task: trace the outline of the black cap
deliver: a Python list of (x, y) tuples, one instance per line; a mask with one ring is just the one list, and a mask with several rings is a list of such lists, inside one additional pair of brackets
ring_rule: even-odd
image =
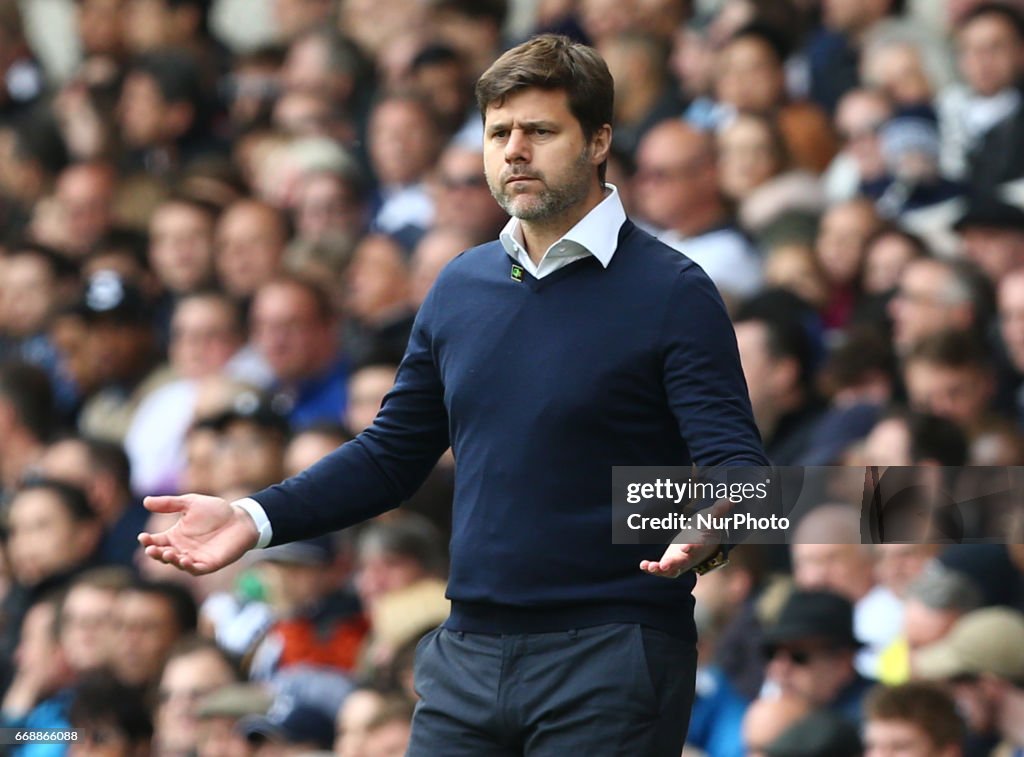
[(763, 753), (769, 757), (859, 757), (862, 753), (862, 747), (857, 729), (851, 724), (837, 715), (824, 711), (817, 711), (796, 722), (763, 749)]
[(863, 645), (855, 636), (853, 630), (853, 607), (849, 600), (835, 593), (824, 591), (797, 591), (792, 593), (785, 603), (775, 624), (764, 631), (764, 642), (768, 646), (810, 639), (821, 639), (840, 647), (857, 648)]
[(136, 324), (149, 326), (149, 306), (139, 289), (116, 272), (111, 270), (101, 270), (94, 273), (87, 282), (85, 291), (77, 309), (87, 321), (109, 321), (126, 324)]
[(957, 219), (953, 225), (954, 230), (961, 231), (967, 228), (986, 228), (1024, 231), (1024, 209), (1018, 206), (1010, 204), (996, 197), (988, 195), (970, 197), (965, 212)]
[(265, 428), (275, 430), (285, 435), (289, 432), (288, 412), (290, 403), (283, 395), (270, 396), (253, 391), (244, 391), (236, 396), (229, 408), (209, 418), (203, 419), (198, 425), (214, 428), (219, 431), (224, 429), (231, 423), (238, 420), (244, 420)]
[(236, 725), (236, 729), (251, 742), (270, 741), (286, 744), (314, 743), (319, 749), (330, 749), (333, 744), (335, 732), (333, 719), (315, 707), (299, 703), (291, 697), (283, 696), (277, 698), (266, 715), (256, 715), (243, 717)]

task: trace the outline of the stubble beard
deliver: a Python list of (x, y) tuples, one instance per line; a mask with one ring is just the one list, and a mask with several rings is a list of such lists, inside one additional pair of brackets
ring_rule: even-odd
[(591, 184), (590, 165), (591, 151), (589, 147), (585, 147), (572, 166), (564, 183), (553, 185), (548, 182), (542, 173), (525, 169), (514, 175), (523, 175), (538, 179), (543, 187), (538, 193), (509, 191), (508, 186), (500, 176), (497, 185), (488, 177), (488, 186), (495, 199), (505, 212), (514, 217), (526, 222), (542, 222), (557, 218), (583, 201), (590, 191)]

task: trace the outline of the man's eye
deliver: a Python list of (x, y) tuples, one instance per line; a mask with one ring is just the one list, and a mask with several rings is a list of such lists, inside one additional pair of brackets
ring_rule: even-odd
[(550, 130), (542, 128), (534, 129), (534, 134), (538, 136), (545, 136), (550, 134), (551, 132)]

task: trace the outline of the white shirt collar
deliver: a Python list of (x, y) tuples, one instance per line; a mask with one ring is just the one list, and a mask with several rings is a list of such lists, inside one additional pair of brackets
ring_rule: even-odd
[[(544, 266), (545, 259), (569, 248), (573, 250), (572, 257), (580, 257), (582, 252), (591, 255), (598, 259), (606, 269), (609, 265), (616, 249), (620, 230), (627, 217), (616, 186), (606, 183), (605, 188), (610, 190), (603, 200), (586, 215), (561, 238), (552, 244), (542, 257), (538, 269)], [(520, 220), (512, 217), (500, 233), (499, 239), (507, 254), (518, 262), (525, 264), (529, 260)], [(536, 268), (530, 264), (527, 269)]]

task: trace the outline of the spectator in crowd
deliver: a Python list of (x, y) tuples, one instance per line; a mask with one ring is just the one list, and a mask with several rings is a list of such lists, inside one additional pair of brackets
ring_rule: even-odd
[(106, 672), (97, 672), (83, 679), (76, 688), (70, 711), (70, 726), (80, 732), (80, 738), (69, 746), (69, 754), (73, 757), (90, 757), (106, 749), (110, 754), (139, 755), (150, 754), (153, 727), (151, 715), (144, 701), (134, 690)]
[(289, 477), (295, 475), (319, 460), (327, 454), (352, 438), (346, 429), (339, 423), (324, 423), (312, 425), (293, 435), (290, 439), (284, 453), (284, 476)]
[(434, 227), (451, 227), (471, 236), (475, 245), (496, 237), (507, 220), (507, 216), (491, 195), (485, 179), (482, 153), (478, 147), (465, 146), (452, 141), (445, 148), (439, 157), (432, 184), (435, 210)]
[(409, 262), (410, 294), (413, 306), (419, 308), (442, 270), (456, 256), (476, 245), (478, 239), (467, 232), (455, 227), (438, 226), (422, 236), (414, 249)]
[(315, 707), (297, 702), (290, 698), (278, 698), (273, 702), (265, 715), (250, 716), (239, 720), (237, 727), (246, 738), (256, 757), (263, 755), (290, 754), (306, 754), (330, 749), (334, 739), (334, 728), (331, 719)]
[(186, 757), (195, 753), (198, 740), (197, 706), (200, 700), (217, 689), (237, 682), (239, 675), (236, 666), (214, 642), (196, 635), (180, 639), (168, 654), (158, 685), (154, 724), (154, 744), (156, 752), (164, 757)]
[(991, 363), (985, 351), (970, 333), (958, 331), (943, 331), (925, 337), (916, 343), (903, 362), (903, 377), (911, 407), (953, 420), (970, 437), (977, 433), (991, 408), (995, 387), (995, 379)]
[(203, 421), (217, 433), (213, 484), (216, 491), (223, 491), (269, 485), (282, 479), (283, 452), (289, 429), (288, 419), (284, 410), (284, 398), (263, 396), (249, 391), (238, 395), (230, 406), (222, 412)]
[(80, 306), (86, 325), (86, 358), (96, 378), (97, 386), (84, 403), (78, 418), (79, 430), (84, 434), (122, 444), (133, 414), (144, 397), (171, 377), (169, 373), (159, 367), (157, 339), (148, 304), (139, 290), (112, 271), (99, 271), (89, 281)]
[(811, 80), (810, 84), (811, 98), (832, 113), (842, 95), (857, 85), (862, 45), (872, 31), (891, 14), (901, 13), (903, 9), (903, 0), (852, 0), (848, 2), (830, 2), (823, 3), (822, 12), (823, 28), (810, 41), (807, 48)]
[(854, 606), (854, 634), (864, 644), (857, 656), (857, 668), (865, 677), (876, 678), (878, 674), (878, 658), (883, 649), (890, 644), (899, 632), (902, 618), (902, 603), (889, 589), (876, 583), (872, 568), (874, 556), (871, 545), (862, 544), (860, 511), (848, 505), (826, 504), (812, 509), (796, 525), (790, 547), (795, 585), (798, 589), (830, 591), (846, 598)]
[(253, 296), (258, 288), (272, 279), (279, 270), (288, 236), (285, 218), (274, 208), (262, 202), (247, 199), (237, 201), (224, 210), (217, 223), (215, 234), (215, 266), (221, 285), (227, 293), (244, 303)]
[(410, 291), (411, 287), (408, 255), (399, 241), (392, 237), (375, 233), (365, 237), (356, 249), (350, 267), (346, 273), (347, 293), (346, 305), (349, 317), (345, 331), (345, 349), (354, 364), (362, 363), (371, 355), (387, 355), (397, 362), (404, 353), (411, 331), (414, 317)]
[(250, 313), (250, 328), (253, 344), (275, 375), (274, 391), (286, 394), (292, 403), (289, 418), (292, 426), (297, 429), (315, 422), (339, 419), (346, 405), (345, 383), (348, 375), (347, 360), (337, 351), (338, 337), (337, 322), (331, 302), (318, 284), (293, 276), (280, 275), (262, 285), (255, 294)]
[(125, 79), (118, 109), (118, 123), (122, 141), (127, 149), (121, 168), (128, 172), (145, 172), (165, 177), (201, 156), (216, 153), (219, 147), (204, 129), (200, 72), (193, 58), (180, 50), (168, 49), (148, 52), (135, 59)]
[(80, 488), (84, 492), (103, 529), (98, 556), (104, 564), (130, 566), (135, 548), (134, 537), (147, 521), (148, 513), (132, 494), (130, 463), (123, 449), (115, 443), (90, 438), (68, 437), (56, 441), (48, 447), (40, 463), (40, 470), (48, 476)]
[(1019, 9), (1008, 3), (979, 3), (960, 18), (955, 34), (957, 65), (964, 84), (945, 91), (940, 101), (944, 114), (944, 142), (946, 162), (955, 171), (963, 171), (968, 184), (978, 193), (992, 193), (1005, 184), (1024, 177), (1024, 155), (1019, 148), (1023, 112), (1021, 108), (1020, 78), (1024, 70), (1024, 23)]
[(447, 573), (447, 568), (444, 544), (435, 528), (421, 516), (410, 514), (368, 525), (360, 534), (357, 544), (355, 586), (363, 606), (368, 611), (372, 612), (377, 601), (388, 594), (424, 581), (436, 581)]
[(1020, 388), (1024, 375), (1024, 272), (1015, 271), (1007, 274), (998, 284), (998, 305), (999, 331), (1002, 346), (1005, 352), (1006, 365), (1000, 376), (1001, 406), (1011, 410), (1012, 416), (1018, 425), (1024, 422), (1024, 396), (1021, 395)]
[(823, 213), (815, 243), (815, 250), (823, 268), (830, 287), (829, 303), (823, 315), (826, 328), (834, 329), (846, 326), (852, 314), (855, 302), (860, 295), (857, 286), (863, 264), (864, 245), (879, 226), (880, 220), (871, 202), (864, 198), (856, 198), (832, 205)]
[[(19, 642), (14, 658), (15, 673), (0, 705), (0, 722), (7, 728), (33, 729), (68, 728), (68, 711), (75, 674), (60, 645), (57, 633), (57, 599), (52, 595), (41, 599), (30, 607), (23, 620)], [(30, 756), (43, 750), (33, 745), (14, 750), (14, 754)]]
[(944, 682), (951, 685), (959, 713), (963, 716), (969, 733), (967, 754), (988, 754), (1004, 737), (1015, 749), (1020, 747), (1019, 721), (1013, 722), (1013, 715), (1019, 714), (1020, 696), (1015, 687), (1024, 676), (1024, 617), (1017, 611), (1002, 607), (991, 607), (976, 610), (962, 616), (945, 635), (935, 642), (919, 649), (911, 659), (912, 674), (918, 678)]
[(636, 195), (638, 215), (652, 225), (659, 238), (699, 264), (727, 297), (742, 298), (753, 294), (761, 283), (759, 254), (745, 234), (739, 229), (718, 192), (719, 178), (712, 138), (677, 120), (666, 120), (652, 127), (643, 138), (637, 152)]
[[(6, 653), (2, 660), (11, 660), (24, 616), (30, 607), (49, 592), (63, 588), (74, 574), (84, 569), (93, 561), (100, 536), (100, 523), (81, 490), (60, 482), (40, 479), (22, 485), (13, 492), (5, 514), (3, 547), (9, 566), (11, 585), (2, 599), (2, 612), (7, 621), (0, 635), (0, 648)], [(0, 688), (9, 681), (9, 671), (0, 666)]]
[(682, 103), (668, 77), (665, 61), (668, 52), (662, 41), (652, 35), (635, 32), (628, 32), (606, 39), (599, 49), (617, 85), (617, 93), (614, 116), (617, 126), (613, 138), (613, 147), (628, 155), (634, 153), (645, 134), (656, 124), (663, 120), (677, 117), (682, 109)]
[(79, 674), (107, 667), (116, 650), (111, 643), (113, 628), (113, 612), (119, 592), (128, 586), (132, 579), (131, 573), (124, 568), (104, 566), (83, 571), (71, 580), (59, 606), (57, 626), (62, 652), (72, 670)]
[(348, 403), (344, 418), (345, 427), (353, 434), (357, 434), (369, 427), (379, 411), (385, 396), (393, 386), (398, 367), (396, 363), (367, 363), (353, 372), (348, 381)]
[(331, 536), (324, 536), (278, 547), (260, 556), (259, 568), (273, 621), (255, 650), (251, 677), (266, 680), (276, 673), (300, 665), (325, 667), (351, 674), (356, 670), (361, 645), (369, 627), (354, 593), (342, 587), (347, 570), (338, 564)]
[(747, 317), (741, 309), (737, 316), (735, 327), (741, 359), (755, 417), (769, 457), (778, 465), (794, 465), (808, 449), (809, 440), (820, 418), (821, 408), (812, 387), (813, 358), (810, 340), (803, 326), (790, 318)]
[(870, 693), (865, 703), (865, 757), (879, 757), (899, 750), (938, 757), (961, 757), (964, 732), (963, 724), (954, 702), (946, 692), (934, 686), (920, 683), (909, 683), (893, 687), (878, 687)]
[(53, 429), (54, 419), (53, 399), (46, 374), (40, 369), (29, 364), (7, 360), (0, 368), (0, 466), (0, 488), (8, 493), (14, 490), (23, 479), (26, 473), (38, 462)]
[(848, 200), (858, 193), (862, 185), (882, 179), (886, 170), (879, 137), (880, 127), (891, 117), (893, 105), (883, 92), (869, 88), (856, 88), (849, 91), (839, 100), (835, 116), (836, 129), (844, 144), (830, 165), (823, 179), (827, 195), (832, 202)]
[(54, 198), (65, 225), (66, 245), (63, 249), (69, 257), (82, 258), (111, 229), (114, 192), (116, 185), (116, 172), (113, 166), (105, 162), (93, 161), (70, 165), (59, 175), (55, 187)]
[(368, 148), (372, 167), (379, 184), (380, 199), (373, 223), (378, 230), (388, 233), (409, 232), (421, 232), (430, 226), (433, 220), (434, 208), (425, 182), (442, 146), (440, 130), (432, 116), (428, 103), (413, 96), (400, 96), (394, 95), (376, 102), (369, 119)]
[(337, 714), (334, 747), (335, 753), (344, 757), (360, 757), (365, 754), (365, 742), (368, 726), (383, 709), (387, 701), (386, 697), (380, 692), (371, 688), (359, 688), (352, 692), (341, 705)]
[(941, 563), (933, 562), (925, 567), (917, 578), (908, 586), (905, 599), (901, 634), (881, 656), (879, 668), (879, 680), (888, 684), (898, 684), (907, 681), (910, 676), (910, 658), (917, 650), (941, 639), (963, 615), (978, 608), (982, 601), (981, 594), (971, 580), (962, 574), (944, 567)]
[(238, 305), (224, 293), (209, 289), (185, 294), (175, 304), (171, 318), (170, 341), (168, 348), (168, 362), (176, 378), (150, 393), (140, 404), (133, 416), (125, 437), (124, 446), (132, 461), (132, 490), (142, 494), (164, 491), (177, 486), (184, 463), (184, 436), (193, 420), (205, 387), (224, 375), (245, 376), (239, 353), (245, 342), (244, 327)]
[(169, 653), (177, 641), (196, 630), (197, 612), (195, 601), (186, 589), (174, 583), (139, 581), (121, 591), (113, 610), (113, 627), (112, 644), (115, 651), (111, 661), (111, 668), (119, 683), (135, 689), (136, 693), (156, 686)]
[(213, 238), (216, 212), (213, 207), (201, 201), (181, 195), (169, 197), (156, 207), (149, 222), (149, 234), (148, 261), (163, 290), (173, 299), (201, 289), (213, 283)]
[(965, 256), (976, 264), (994, 285), (998, 285), (1008, 274), (1024, 266), (1024, 209), (994, 198), (978, 197), (971, 199), (965, 211), (952, 226), (960, 238)]
[(866, 438), (859, 456), (859, 462), (869, 465), (913, 466), (920, 465), (961, 466), (967, 463), (967, 443), (965, 432), (952, 420), (932, 414), (896, 409), (882, 416)]
[(860, 675), (854, 665), (855, 654), (862, 644), (853, 633), (853, 606), (847, 599), (831, 592), (795, 590), (787, 599), (775, 623), (765, 629), (764, 639), (767, 662), (766, 680), (783, 694), (804, 699), (814, 709), (823, 708), (841, 716), (854, 725), (860, 722), (863, 697), (871, 685), (870, 680)]
[(411, 88), (429, 101), (444, 134), (452, 136), (470, 120), (476, 121), (476, 114), (472, 109), (472, 87), (465, 62), (455, 50), (448, 46), (428, 44), (416, 53), (409, 65), (409, 83)]
[(951, 262), (933, 258), (923, 258), (909, 262), (904, 269), (890, 306), (893, 328), (893, 343), (898, 355), (906, 356), (916, 343), (925, 337), (947, 329), (967, 331), (978, 327), (979, 308), (970, 285)]

